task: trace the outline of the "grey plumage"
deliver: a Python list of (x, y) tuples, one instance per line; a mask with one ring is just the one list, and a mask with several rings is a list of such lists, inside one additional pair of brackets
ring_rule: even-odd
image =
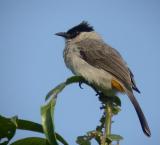
[(143, 113), (139, 105), (139, 104), (133, 94), (131, 87), (136, 87), (135, 82), (131, 81), (132, 78), (133, 80), (133, 73), (131, 76), (130, 71), (130, 69), (129, 69), (119, 53), (114, 49), (102, 42), (94, 40), (87, 39), (77, 43), (77, 46), (80, 51), (81, 57), (88, 63), (93, 66), (97, 68), (102, 69), (106, 71), (111, 73), (114, 76), (125, 86), (125, 90), (131, 101), (138, 115), (142, 128), (144, 132), (147, 136), (150, 136), (150, 131), (147, 122)]
[(110, 73), (123, 83), (127, 87), (132, 85), (131, 82), (131, 80), (127, 65), (126, 64), (119, 53), (114, 49), (108, 45), (103, 42), (92, 39), (86, 39), (82, 41), (76, 43), (78, 48), (80, 51), (81, 57), (88, 63), (93, 66), (97, 68), (102, 69)]
[(117, 50), (113, 48), (106, 44), (100, 36), (94, 31), (93, 27), (92, 27), (85, 22), (82, 22), (81, 24), (74, 27), (65, 33), (57, 33), (57, 35), (62, 36), (66, 39), (66, 44), (64, 52), (64, 56), (65, 62), (67, 66), (75, 75), (79, 75), (84, 77), (85, 79), (91, 83), (95, 84), (97, 88), (101, 90), (102, 92), (107, 93), (108, 90), (112, 90), (113, 89), (111, 84), (113, 79), (118, 81), (123, 88), (125, 92), (128, 96), (132, 103), (136, 111), (140, 121), (143, 130), (146, 135), (150, 137), (151, 133), (145, 117), (135, 97), (134, 96), (132, 89), (138, 92), (140, 92), (136, 85), (133, 74), (122, 57)]

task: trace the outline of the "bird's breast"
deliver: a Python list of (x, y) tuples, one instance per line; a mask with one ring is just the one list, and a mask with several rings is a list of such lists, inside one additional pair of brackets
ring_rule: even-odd
[(86, 80), (99, 86), (105, 89), (111, 89), (111, 87), (112, 75), (105, 71), (101, 69), (99, 69), (89, 64), (84, 60), (80, 57), (80, 53), (77, 47), (66, 47), (64, 50), (64, 60), (67, 67), (76, 75), (83, 76)]

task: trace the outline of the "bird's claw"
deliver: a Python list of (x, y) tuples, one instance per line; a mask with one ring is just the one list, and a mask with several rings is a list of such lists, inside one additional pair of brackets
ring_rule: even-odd
[(99, 96), (99, 92), (96, 92), (95, 96)]
[(96, 90), (96, 96), (101, 96), (103, 94), (101, 92)]
[(100, 110), (105, 109), (105, 106), (103, 104), (100, 108)]
[(79, 87), (82, 89), (83, 89), (82, 84), (84, 82), (80, 81), (79, 83)]

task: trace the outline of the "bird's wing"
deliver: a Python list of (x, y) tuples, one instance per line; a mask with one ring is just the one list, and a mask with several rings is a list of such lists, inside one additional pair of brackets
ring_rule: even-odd
[(94, 40), (87, 39), (79, 42), (78, 41), (78, 45), (81, 57), (88, 63), (93, 66), (97, 68), (102, 69), (110, 73), (111, 74), (122, 83), (126, 87), (132, 87), (132, 81), (131, 83), (130, 73), (126, 64), (119, 53), (117, 51), (106, 44), (102, 42)]
[(130, 76), (132, 84), (132, 88), (137, 92), (140, 93), (140, 91), (136, 85), (136, 83), (134, 79), (134, 76), (131, 70), (128, 68), (129, 72), (130, 72)]
[(110, 73), (124, 85), (126, 94), (127, 94), (131, 101), (136, 111), (140, 121), (142, 128), (144, 132), (147, 136), (150, 136), (151, 134), (148, 124), (145, 117), (139, 104), (134, 96), (134, 95), (131, 88), (135, 89), (133, 87), (133, 86), (135, 83), (134, 81), (132, 72), (130, 71), (125, 62), (119, 53), (114, 49), (109, 46), (103, 42), (101, 42), (99, 41), (86, 39), (80, 42), (78, 42), (78, 45), (81, 57), (88, 63), (93, 66), (97, 68), (102, 69)]

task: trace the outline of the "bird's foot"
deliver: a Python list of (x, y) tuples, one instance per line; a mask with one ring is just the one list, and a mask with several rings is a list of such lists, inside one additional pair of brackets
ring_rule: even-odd
[(81, 81), (79, 81), (79, 86), (82, 90), (83, 89), (82, 84), (84, 83)]
[(103, 95), (104, 95), (101, 91), (97, 91), (96, 89), (96, 96), (100, 96), (99, 97)]

